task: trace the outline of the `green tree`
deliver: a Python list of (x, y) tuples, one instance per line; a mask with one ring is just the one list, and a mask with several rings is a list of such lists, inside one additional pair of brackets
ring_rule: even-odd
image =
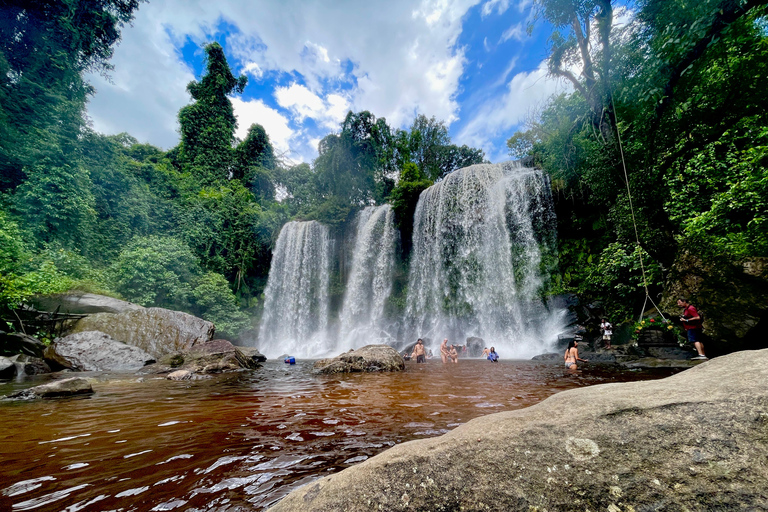
[(186, 88), (195, 102), (179, 110), (179, 118), (181, 138), (178, 151), (178, 162), (204, 185), (211, 184), (229, 179), (234, 169), (234, 155), (235, 133), (237, 122), (231, 102), (228, 96), (234, 92), (242, 93), (248, 79), (244, 76), (236, 77), (232, 74), (221, 46), (216, 42), (206, 45), (207, 65), (206, 72), (200, 81), (191, 81)]
[(457, 169), (484, 162), (484, 152), (479, 149), (471, 148), (465, 145), (459, 147), (452, 144), (446, 125), (443, 121), (438, 121), (435, 117), (429, 118), (420, 113), (414, 120), (407, 139), (407, 145), (402, 152), (403, 156), (401, 162), (402, 166), (409, 161), (417, 165), (422, 175), (432, 180), (436, 180)]
[(188, 246), (176, 238), (158, 236), (136, 237), (129, 243), (112, 264), (111, 268), (117, 291), (125, 298), (144, 306), (163, 307), (187, 311), (190, 309), (192, 298), (192, 284), (201, 273), (199, 262)]
[(46, 157), (26, 171), (27, 178), (17, 189), (13, 198), (16, 209), (25, 222), (25, 227), (30, 230), (39, 244), (59, 240), (69, 248), (87, 241), (95, 219), (94, 200), (90, 175), (78, 162), (56, 161)]
[(232, 292), (226, 279), (220, 274), (208, 272), (196, 278), (192, 293), (193, 305), (192, 310), (194, 314), (214, 323), (217, 336), (232, 339), (237, 337), (239, 333), (249, 325), (249, 317), (239, 309), (236, 297)]
[(21, 0), (8, 0), (0, 4), (0, 190), (11, 190), (25, 180), (25, 169), (40, 165), (42, 158), (58, 159), (57, 153), (70, 155), (84, 122), (85, 100), (92, 90), (82, 77), (84, 71), (109, 71), (108, 61), (120, 36), (119, 29), (131, 19), (139, 4), (139, 0), (43, 0), (32, 2)]
[(396, 223), (401, 232), (401, 237), (404, 253), (408, 253), (412, 244), (413, 218), (420, 194), (424, 190), (433, 184), (433, 181), (425, 178), (415, 163), (410, 162), (405, 164), (400, 174), (398, 182), (390, 195), (390, 199), (395, 213)]

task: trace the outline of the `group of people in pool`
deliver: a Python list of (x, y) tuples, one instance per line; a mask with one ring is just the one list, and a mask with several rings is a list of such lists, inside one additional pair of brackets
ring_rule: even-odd
[[(458, 363), (459, 351), (456, 345), (448, 345), (448, 340), (446, 337), (441, 344), (440, 349), (441, 358), (443, 363)], [(419, 338), (410, 355), (411, 359), (415, 358), (417, 363), (425, 363), (427, 358), (431, 356), (431, 352), (427, 353), (421, 338)], [(494, 347), (488, 348), (486, 347), (483, 352), (483, 357), (493, 362), (498, 362), (499, 356), (496, 352)], [(462, 351), (466, 351), (466, 346), (462, 346)]]
[[(576, 339), (570, 341), (564, 355), (565, 365), (566, 369), (577, 370), (577, 361), (585, 362), (589, 361), (578, 356), (578, 340)], [(441, 358), (443, 363), (458, 363), (459, 354), (456, 345), (448, 345), (448, 340), (446, 337), (441, 344), (440, 349)], [(415, 358), (417, 363), (425, 363), (428, 355), (423, 343), (423, 339), (419, 338), (410, 356), (413, 360)], [(486, 347), (481, 356), (492, 362), (498, 362), (499, 356), (494, 347)]]

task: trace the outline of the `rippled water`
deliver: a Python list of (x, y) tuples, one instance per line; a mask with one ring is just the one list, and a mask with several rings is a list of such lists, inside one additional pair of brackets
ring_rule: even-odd
[[(477, 416), (529, 406), (560, 390), (601, 383), (663, 377), (669, 373), (629, 372), (589, 367), (574, 376), (559, 365), (526, 361), (505, 361), (495, 364), (480, 360), (463, 360), (456, 366), (432, 360), (422, 366), (409, 362), (405, 373), (317, 376), (310, 374), (311, 361), (289, 366), (272, 360), (254, 372), (220, 375), (204, 380), (179, 382), (128, 375), (109, 377), (89, 373), (96, 394), (86, 398), (0, 403), (0, 510), (101, 511), (203, 511), (260, 510), (272, 504), (296, 487), (360, 462), (399, 442), (440, 435)], [(35, 384), (39, 381), (0, 385), (0, 395)]]

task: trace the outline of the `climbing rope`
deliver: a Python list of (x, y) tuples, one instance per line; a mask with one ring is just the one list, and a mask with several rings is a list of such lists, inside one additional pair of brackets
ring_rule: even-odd
[[(646, 306), (649, 300), (659, 313), (663, 321), (667, 321), (659, 307), (654, 302), (649, 293), (647, 279), (642, 256), (643, 251), (639, 239), (638, 229), (637, 227), (629, 181), (626, 163), (623, 151), (623, 147), (621, 139), (619, 127), (617, 121), (616, 129), (626, 186), (630, 209), (638, 251), (638, 255), (642, 276), (645, 293), (645, 300), (638, 321), (642, 321)], [(617, 118), (616, 109), (613, 97), (613, 93), (609, 90), (612, 105), (615, 119)]]

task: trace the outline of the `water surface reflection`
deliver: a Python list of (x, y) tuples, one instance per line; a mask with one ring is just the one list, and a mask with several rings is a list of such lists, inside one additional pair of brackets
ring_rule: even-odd
[[(497, 364), (479, 360), (463, 360), (457, 365), (445, 365), (433, 359), (423, 366), (409, 362), (405, 373), (319, 376), (310, 374), (311, 361), (289, 366), (272, 360), (256, 371), (214, 376), (204, 380), (179, 382), (129, 375), (114, 380), (93, 374), (95, 394), (89, 398), (1, 403), (0, 460), (0, 510), (114, 511), (218, 511), (259, 510), (274, 503), (294, 488), (364, 460), (399, 442), (439, 435), (477, 416), (529, 406), (558, 391), (593, 384), (664, 377), (670, 372), (631, 372), (592, 367), (574, 376), (558, 365), (528, 361), (503, 361)], [(0, 395), (33, 383), (0, 385)]]

